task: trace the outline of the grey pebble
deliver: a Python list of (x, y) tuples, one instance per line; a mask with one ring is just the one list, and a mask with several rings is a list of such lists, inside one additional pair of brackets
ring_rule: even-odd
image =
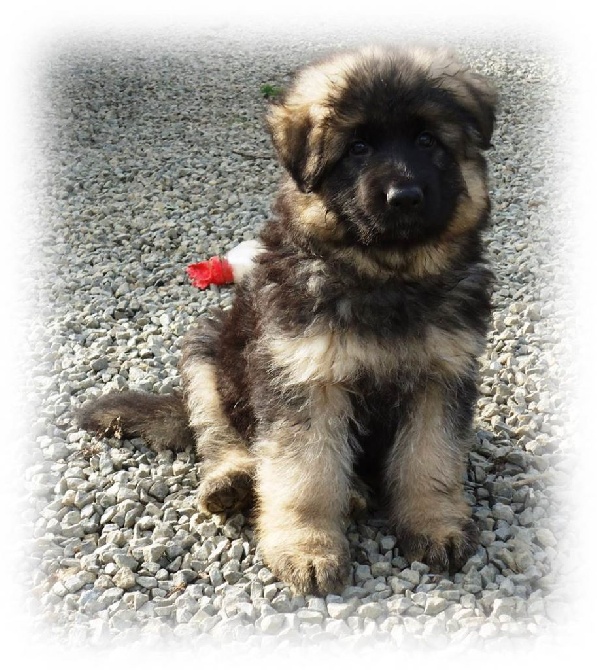
[(150, 576), (143, 576), (139, 575), (136, 577), (136, 581), (141, 587), (150, 589), (157, 586), (157, 578)]
[(371, 565), (371, 573), (373, 577), (386, 577), (392, 575), (392, 567), (391, 563), (387, 562), (376, 562)]
[(354, 574), (356, 582), (363, 582), (371, 578), (372, 574), (371, 567), (370, 565), (357, 564)]
[(420, 573), (412, 569), (404, 569), (399, 573), (398, 578), (412, 585), (418, 585), (421, 578)]

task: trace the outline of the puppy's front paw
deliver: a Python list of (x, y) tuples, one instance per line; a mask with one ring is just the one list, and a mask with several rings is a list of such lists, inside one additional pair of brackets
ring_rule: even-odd
[(432, 532), (414, 532), (403, 529), (399, 531), (399, 545), (405, 558), (411, 562), (418, 561), (425, 563), (435, 572), (443, 572), (447, 570), (451, 572), (457, 572), (476, 550), (478, 543), (478, 530), (471, 518), (465, 518), (457, 525), (452, 524), (443, 528), (436, 529)]
[(276, 576), (290, 585), (297, 593), (323, 595), (342, 589), (347, 581), (350, 568), (348, 541), (341, 535), (308, 530), (303, 532), (292, 530), (287, 533), (273, 532), (262, 537), (260, 545), (267, 564)]

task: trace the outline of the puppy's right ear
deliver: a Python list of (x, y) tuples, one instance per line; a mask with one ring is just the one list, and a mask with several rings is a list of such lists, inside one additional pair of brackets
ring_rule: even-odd
[(302, 105), (288, 104), (284, 100), (272, 102), (266, 120), (272, 139), (274, 147), (283, 166), (289, 173), (301, 191), (307, 193), (316, 189), (322, 177), (325, 165), (324, 155), (326, 128), (326, 116), (322, 108), (316, 105)]

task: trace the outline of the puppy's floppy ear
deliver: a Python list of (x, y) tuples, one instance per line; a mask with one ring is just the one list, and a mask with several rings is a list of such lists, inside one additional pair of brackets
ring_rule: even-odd
[(471, 115), (473, 130), (473, 138), (481, 149), (489, 149), (491, 145), (491, 138), (494, 130), (496, 106), (498, 101), (497, 91), (488, 79), (467, 69), (460, 76), (463, 85), (466, 89), (466, 100), (463, 101), (463, 105)]
[(283, 100), (279, 102), (273, 102), (267, 115), (266, 120), (275, 149), (282, 164), (303, 192), (310, 192), (317, 188), (322, 176), (325, 165), (324, 154), (325, 150), (326, 118), (323, 108), (317, 105), (290, 105)]
[(444, 89), (452, 95), (466, 114), (469, 134), (473, 143), (481, 149), (490, 149), (495, 120), (495, 111), (498, 99), (497, 92), (492, 83), (485, 77), (472, 71), (468, 66), (462, 64), (454, 52), (442, 49), (437, 51), (430, 64), (428, 75)]

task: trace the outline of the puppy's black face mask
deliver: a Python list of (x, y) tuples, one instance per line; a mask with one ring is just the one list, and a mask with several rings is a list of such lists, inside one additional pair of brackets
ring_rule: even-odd
[(464, 183), (457, 161), (432, 129), (427, 129), (422, 121), (413, 121), (391, 128), (362, 127), (355, 130), (354, 137), (347, 145), (344, 155), (335, 164), (322, 181), (320, 193), (327, 207), (339, 217), (353, 243), (366, 246), (410, 246), (427, 242), (446, 230), (454, 214), (459, 196), (465, 191)]

